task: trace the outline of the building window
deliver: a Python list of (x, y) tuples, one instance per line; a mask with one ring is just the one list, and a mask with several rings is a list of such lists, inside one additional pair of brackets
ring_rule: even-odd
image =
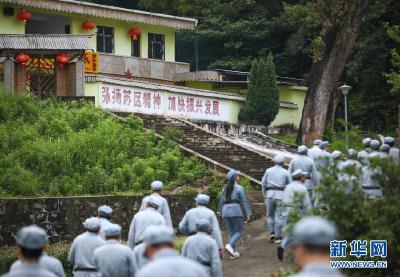
[(114, 53), (114, 28), (111, 27), (99, 26), (97, 28), (97, 50), (98, 52), (109, 53)]
[(141, 56), (140, 53), (140, 38), (139, 36), (136, 40), (132, 40), (131, 56), (135, 57), (139, 57)]
[(152, 59), (164, 60), (165, 44), (165, 36), (161, 34), (155, 34), (149, 33), (148, 38), (148, 56), (151, 60)]

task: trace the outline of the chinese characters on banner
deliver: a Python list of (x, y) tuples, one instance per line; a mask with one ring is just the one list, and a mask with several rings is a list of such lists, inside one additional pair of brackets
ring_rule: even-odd
[(115, 110), (123, 112), (130, 112), (148, 114), (171, 116), (192, 119), (223, 121), (229, 121), (228, 105), (228, 101), (221, 99), (183, 94), (157, 92), (140, 88), (112, 86), (113, 85), (102, 85), (100, 93), (100, 106), (105, 109)]
[(227, 100), (225, 100), (214, 98), (182, 94), (168, 93), (168, 104), (166, 113), (171, 116), (188, 118), (189, 119), (201, 119), (206, 120), (225, 121), (229, 121), (228, 104)]
[(147, 91), (142, 89), (124, 87), (120, 87), (107, 85), (102, 85), (100, 93), (100, 107), (107, 109), (119, 111), (123, 112), (138, 113), (161, 115), (163, 114), (163, 104), (162, 93), (158, 92)]
[(99, 69), (99, 57), (97, 52), (85, 51), (83, 58), (85, 62), (84, 65), (84, 69), (85, 73), (98, 73)]

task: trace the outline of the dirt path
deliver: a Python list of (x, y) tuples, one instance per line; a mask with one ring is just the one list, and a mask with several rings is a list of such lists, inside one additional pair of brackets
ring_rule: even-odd
[[(270, 276), (270, 274), (277, 271), (281, 268), (286, 268), (289, 266), (287, 263), (281, 262), (277, 259), (276, 252), (277, 245), (269, 242), (267, 237), (265, 217), (261, 219), (245, 225), (245, 231), (243, 236), (236, 249), (241, 255), (241, 257), (234, 260), (230, 260), (228, 255), (225, 251), (223, 261), (223, 269), (224, 277), (242, 277), (246, 276), (257, 277), (263, 277)], [(227, 238), (226, 232), (224, 232), (224, 241), (226, 242)]]

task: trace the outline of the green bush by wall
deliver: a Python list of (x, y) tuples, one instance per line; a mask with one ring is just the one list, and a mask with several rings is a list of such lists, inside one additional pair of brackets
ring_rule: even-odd
[(80, 102), (61, 102), (54, 99), (43, 100), (33, 97), (20, 95), (12, 96), (0, 94), (0, 196), (59, 196), (92, 194), (139, 193), (148, 188), (150, 183), (156, 179), (165, 182), (167, 189), (190, 183), (208, 174), (208, 168), (196, 158), (185, 158), (175, 144), (168, 140), (158, 140), (153, 132), (143, 132), (141, 119), (132, 116), (127, 119), (127, 123), (123, 123), (105, 114), (90, 103)]

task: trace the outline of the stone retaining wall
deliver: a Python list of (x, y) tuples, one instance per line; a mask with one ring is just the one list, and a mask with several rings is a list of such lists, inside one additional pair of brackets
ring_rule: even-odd
[[(85, 218), (96, 215), (98, 206), (105, 204), (110, 205), (113, 209), (113, 222), (120, 224), (123, 228), (123, 238), (126, 240), (130, 222), (133, 216), (139, 209), (143, 196), (90, 196), (86, 197), (65, 197), (43, 198), (14, 199), (0, 199), (0, 245), (15, 245), (15, 235), (19, 228), (25, 225), (36, 224), (43, 227), (48, 231), (49, 237), (51, 243), (61, 241), (71, 241), (75, 236), (83, 231), (82, 224)], [(172, 219), (175, 227), (183, 216), (187, 209), (191, 208), (194, 204), (193, 196), (167, 196), (170, 206)]]

